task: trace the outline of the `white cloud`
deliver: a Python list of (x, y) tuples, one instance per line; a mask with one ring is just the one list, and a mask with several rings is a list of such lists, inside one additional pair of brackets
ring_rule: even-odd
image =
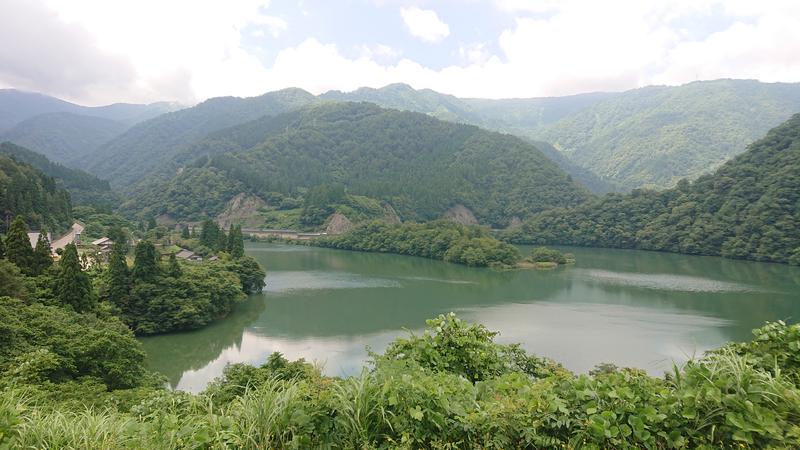
[(400, 13), (411, 35), (427, 42), (436, 43), (449, 36), (450, 32), (449, 26), (440, 19), (435, 11), (431, 10), (424, 10), (416, 7), (402, 8)]
[[(20, 0), (1, 0), (9, 14), (0, 15), (0, 41), (17, 43), (0, 47), (0, 84), (41, 91), (92, 104), (120, 101), (178, 100), (185, 102), (223, 95), (255, 95), (293, 85), (317, 93), (330, 89), (351, 90), (363, 86), (379, 87), (396, 81), (461, 96), (498, 98), (562, 95), (599, 90), (622, 90), (650, 84), (679, 84), (699, 79), (730, 78), (755, 78), (767, 81), (800, 81), (800, 1), (792, 0), (610, 0), (602, 3), (595, 0), (495, 0), (498, 7), (517, 18), (492, 41), (462, 44), (453, 51), (459, 59), (449, 66), (433, 70), (408, 57), (401, 46), (368, 43), (355, 47), (357, 57), (346, 57), (335, 42), (323, 42), (309, 35), (296, 45), (276, 51), (274, 62), (264, 63), (253, 48), (242, 45), (244, 33), (258, 36), (267, 48), (271, 38), (287, 31), (291, 25), (270, 13), (267, 0), (225, 2), (210, 0), (139, 0), (135, 2), (109, 2), (105, 0), (52, 1), (48, 5)], [(433, 11), (411, 8), (400, 11), (412, 35), (433, 43), (448, 36), (450, 29)], [(684, 24), (711, 21), (718, 31), (707, 35), (687, 32)]]

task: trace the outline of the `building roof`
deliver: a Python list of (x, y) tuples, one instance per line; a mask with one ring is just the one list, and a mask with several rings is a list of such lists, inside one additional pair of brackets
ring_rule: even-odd
[(181, 251), (175, 254), (177, 258), (187, 259), (192, 257), (196, 254), (190, 250), (186, 249), (181, 249)]
[(111, 239), (107, 237), (103, 237), (92, 242), (91, 244), (94, 245), (110, 245), (114, 243)]

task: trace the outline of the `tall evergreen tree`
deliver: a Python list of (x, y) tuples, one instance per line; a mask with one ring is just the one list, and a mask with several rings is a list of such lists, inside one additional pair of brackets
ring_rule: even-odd
[(202, 245), (207, 247), (211, 249), (215, 249), (218, 243), (219, 235), (220, 230), (216, 223), (208, 219), (203, 221), (201, 229), (199, 238)]
[(160, 270), (158, 261), (159, 259), (154, 245), (150, 241), (144, 240), (136, 244), (134, 264), (131, 275), (135, 281), (151, 281), (160, 274)]
[(122, 306), (126, 304), (130, 293), (130, 272), (127, 266), (125, 245), (116, 241), (112, 248), (109, 263), (109, 299), (118, 306)]
[(189, 228), (187, 225), (183, 225), (182, 229), (181, 230), (181, 238), (185, 239), (189, 239), (191, 237), (190, 233)]
[(2, 235), (0, 235), (0, 259), (4, 259), (6, 256), (6, 247), (5, 249), (4, 239)]
[(244, 248), (243, 235), (241, 229), (241, 225), (233, 225), (229, 233), (227, 251), (235, 258), (241, 258), (244, 254)]
[(32, 257), (32, 262), (31, 266), (33, 273), (37, 275), (42, 273), (51, 266), (53, 262), (52, 257), (52, 251), (46, 230), (42, 229), (39, 235)]
[(182, 269), (176, 257), (175, 253), (171, 253), (169, 259), (166, 271), (167, 275), (171, 277), (176, 278), (180, 277), (183, 273)]
[(223, 229), (218, 229), (217, 242), (213, 248), (217, 251), (227, 251), (228, 245), (228, 237)]
[(92, 293), (92, 289), (91, 282), (87, 274), (82, 271), (78, 255), (77, 248), (74, 244), (68, 244), (65, 248), (59, 264), (59, 272), (56, 281), (55, 291), (57, 300), (63, 305), (70, 305), (77, 312), (85, 312), (93, 309), (95, 303)]
[(21, 269), (23, 273), (32, 274), (33, 251), (27, 234), (28, 230), (26, 224), (20, 216), (17, 216), (12, 222), (8, 231), (5, 242), (7, 259), (11, 262), (15, 264)]

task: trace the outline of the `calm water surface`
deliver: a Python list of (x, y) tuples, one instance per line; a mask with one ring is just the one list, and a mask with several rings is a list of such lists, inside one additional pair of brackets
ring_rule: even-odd
[(577, 259), (576, 265), (549, 271), (491, 271), (412, 257), (271, 244), (249, 244), (246, 250), (268, 270), (264, 293), (250, 297), (227, 318), (200, 331), (143, 338), (150, 367), (168, 376), (172, 388), (199, 392), (231, 362), (262, 363), (273, 351), (280, 351), (290, 359), (303, 358), (323, 364), (326, 374), (347, 375), (359, 372), (367, 357), (365, 346), (380, 352), (394, 337), (424, 329), (424, 320), (452, 310), (467, 320), (480, 322), (500, 333), (501, 342), (520, 342), (527, 350), (556, 359), (573, 371), (584, 372), (601, 362), (640, 367), (658, 375), (676, 363), (728, 341), (749, 339), (750, 330), (769, 320), (800, 318), (800, 267), (638, 251), (571, 248)]

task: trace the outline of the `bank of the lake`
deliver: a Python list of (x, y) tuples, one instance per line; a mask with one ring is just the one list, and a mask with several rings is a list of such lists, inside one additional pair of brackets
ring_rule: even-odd
[(493, 271), (412, 257), (277, 244), (250, 243), (246, 250), (268, 270), (265, 293), (253, 296), (222, 321), (199, 331), (143, 338), (150, 366), (167, 375), (174, 388), (198, 391), (230, 362), (262, 363), (272, 351), (281, 351), (291, 359), (302, 357), (323, 362), (328, 375), (346, 375), (359, 371), (366, 357), (365, 345), (379, 351), (406, 328), (419, 329), (426, 319), (450, 311), (499, 331), (503, 342), (521, 342), (526, 349), (564, 363), (569, 369), (582, 372), (601, 362), (640, 367), (658, 375), (672, 363), (729, 341), (749, 339), (749, 332), (767, 320), (800, 318), (800, 268), (782, 265), (639, 251), (575, 248), (562, 249), (575, 254), (576, 264), (547, 271)]

